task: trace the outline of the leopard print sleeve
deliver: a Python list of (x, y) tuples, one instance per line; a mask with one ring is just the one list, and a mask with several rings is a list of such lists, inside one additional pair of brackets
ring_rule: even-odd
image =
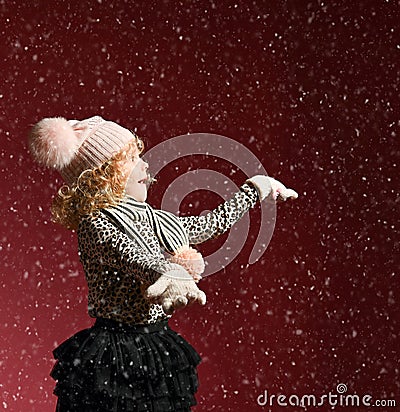
[(94, 218), (88, 216), (81, 220), (78, 230), (78, 238), (80, 258), (85, 268), (85, 261), (95, 263), (100, 266), (108, 266), (125, 273), (132, 273), (135, 279), (143, 283), (154, 283), (162, 274), (166, 273), (170, 270), (176, 269), (177, 265), (167, 261), (161, 253), (156, 253), (156, 250), (153, 254), (143, 250), (137, 242), (129, 237), (116, 226), (107, 219), (101, 216)]
[(187, 231), (190, 244), (198, 244), (217, 237), (225, 232), (247, 212), (250, 208), (254, 207), (259, 197), (257, 189), (250, 183), (246, 183), (241, 186), (239, 191), (229, 200), (221, 204), (214, 210), (203, 216), (192, 216), (179, 218), (184, 227)]

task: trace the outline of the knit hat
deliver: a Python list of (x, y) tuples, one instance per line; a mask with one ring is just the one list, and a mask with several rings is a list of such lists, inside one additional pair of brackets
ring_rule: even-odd
[(61, 117), (43, 119), (33, 126), (29, 136), (29, 145), (31, 153), (38, 163), (58, 170), (66, 183), (71, 186), (78, 178), (83, 171), (98, 167), (111, 158), (125, 147), (132, 139), (137, 139), (136, 135), (114, 122), (105, 120), (98, 115), (81, 121), (75, 120), (67, 120)]

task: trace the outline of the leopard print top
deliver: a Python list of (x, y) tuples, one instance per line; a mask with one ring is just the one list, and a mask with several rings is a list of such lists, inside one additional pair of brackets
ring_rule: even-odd
[[(133, 239), (123, 232), (113, 223), (109, 219), (106, 214), (100, 212), (99, 217), (86, 216), (81, 220), (78, 230), (79, 255), (83, 266), (88, 286), (88, 312), (91, 317), (100, 317), (109, 318), (129, 324), (141, 324), (154, 323), (160, 320), (170, 317), (164, 313), (160, 305), (151, 303), (143, 297), (143, 292), (146, 288), (157, 280), (160, 275), (176, 268), (176, 264), (169, 262), (164, 256), (158, 239), (148, 221), (144, 218), (135, 223), (136, 229), (143, 237), (153, 252), (152, 254), (145, 250)], [(226, 231), (243, 216), (245, 212), (255, 205), (259, 197), (257, 189), (249, 182), (241, 186), (239, 191), (229, 200), (221, 204), (214, 210), (203, 216), (178, 217), (188, 235), (190, 244), (199, 244), (211, 238), (215, 238)]]

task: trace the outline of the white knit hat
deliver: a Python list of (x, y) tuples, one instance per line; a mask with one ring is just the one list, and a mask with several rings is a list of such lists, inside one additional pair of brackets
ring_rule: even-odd
[(95, 116), (82, 121), (74, 120), (67, 120), (61, 117), (43, 119), (32, 127), (29, 137), (29, 145), (31, 153), (38, 163), (58, 170), (67, 184), (72, 185), (83, 171), (101, 166), (105, 162), (110, 159), (131, 141), (137, 139), (136, 135), (116, 123), (105, 120), (99, 116)]

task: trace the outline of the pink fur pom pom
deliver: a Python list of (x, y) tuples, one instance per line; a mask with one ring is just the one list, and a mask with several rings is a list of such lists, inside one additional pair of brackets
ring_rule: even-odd
[(170, 259), (171, 262), (176, 263), (180, 265), (185, 268), (195, 281), (202, 279), (200, 275), (204, 272), (205, 266), (204, 261), (202, 256), (199, 252), (192, 248), (186, 245), (180, 247)]
[(54, 118), (46, 118), (37, 123), (31, 130), (29, 138), (29, 144), (31, 152), (37, 162), (48, 167), (52, 167), (60, 170), (70, 163), (80, 145), (80, 139), (75, 133), (70, 123), (66, 119), (59, 117)]

